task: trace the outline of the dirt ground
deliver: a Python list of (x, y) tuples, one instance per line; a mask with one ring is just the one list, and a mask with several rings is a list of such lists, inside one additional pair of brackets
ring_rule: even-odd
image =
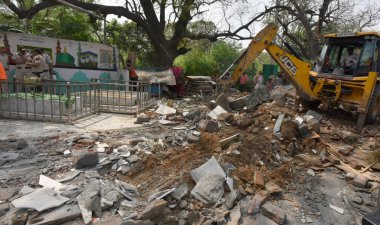
[[(226, 120), (219, 122), (221, 126), (217, 132), (212, 133), (199, 129), (201, 136), (199, 142), (180, 145), (174, 145), (169, 141), (182, 131), (174, 129), (185, 124), (193, 127), (192, 120), (184, 120), (175, 126), (165, 125), (155, 122), (132, 128), (92, 131), (60, 128), (48, 133), (44, 132), (39, 135), (17, 137), (17, 133), (10, 136), (3, 129), (0, 144), (0, 177), (2, 202), (0, 206), (1, 217), (0, 224), (12, 224), (17, 210), (10, 203), (21, 196), (17, 191), (26, 186), (37, 188), (40, 174), (56, 179), (74, 168), (78, 156), (84, 151), (96, 151), (96, 147), (77, 144), (74, 140), (83, 135), (95, 137), (96, 141), (110, 145), (112, 150), (130, 144), (132, 139), (145, 137), (151, 145), (148, 152), (141, 143), (129, 148), (139, 159), (129, 171), (124, 174), (114, 169), (115, 161), (109, 159), (114, 153), (99, 153), (99, 159), (106, 159), (96, 167), (101, 179), (113, 181), (117, 179), (134, 185), (140, 193), (137, 201), (144, 202), (151, 195), (160, 191), (177, 187), (182, 183), (188, 183), (190, 192), (196, 185), (189, 172), (198, 167), (214, 156), (227, 174), (234, 179), (234, 188), (240, 192), (235, 204), (242, 206), (244, 198), (251, 197), (266, 188), (255, 184), (255, 170), (262, 174), (265, 182), (273, 182), (279, 185), (282, 190), (282, 195), (270, 195), (268, 201), (281, 208), (286, 214), (286, 224), (313, 224), (318, 225), (335, 224), (361, 224), (361, 218), (366, 214), (375, 210), (377, 201), (378, 185), (380, 180), (379, 163), (375, 164), (362, 174), (370, 179), (367, 188), (357, 188), (347, 176), (350, 171), (358, 173), (372, 163), (367, 154), (380, 150), (379, 124), (367, 126), (363, 132), (355, 136), (354, 141), (344, 140), (339, 134), (339, 129), (354, 132), (355, 123), (352, 114), (341, 109), (325, 109), (321, 108), (316, 111), (324, 117), (320, 120), (321, 130), (316, 138), (309, 140), (300, 138), (298, 134), (287, 134), (295, 138), (285, 139), (273, 135), (274, 126), (280, 113), (286, 113), (286, 119), (292, 120), (296, 116), (302, 116), (306, 112), (293, 109), (290, 101), (284, 105), (273, 102), (267, 102), (250, 111), (236, 112)], [(182, 211), (195, 211), (210, 221), (219, 209), (217, 204), (204, 204), (189, 194), (184, 197), (188, 204), (185, 208), (172, 207), (170, 215), (180, 218)], [(115, 206), (104, 214), (98, 224), (122, 223)], [(322, 163), (319, 155), (323, 150), (338, 158), (341, 164)], [(223, 148), (220, 147), (219, 141), (238, 133), (239, 139)], [(72, 183), (82, 187), (86, 187), (86, 178), (83, 173), (67, 183)], [(354, 149), (346, 156), (339, 153), (337, 149), (342, 146), (350, 146)], [(80, 217), (64, 224), (85, 224)], [(331, 208), (330, 204), (344, 209), (344, 213), (340, 214)], [(152, 122), (160, 117), (151, 111), (146, 114), (151, 117)], [(184, 108), (195, 108), (193, 103), (182, 101)], [(14, 122), (23, 125), (23, 121), (9, 121), (1, 120), (0, 124), (8, 124)], [(258, 225), (262, 214), (251, 217)], [(5, 196), (10, 189), (16, 191), (9, 199)], [(167, 197), (168, 205), (175, 204), (177, 200)], [(242, 215), (240, 225), (251, 215)], [(227, 209), (224, 222), (228, 223), (230, 217)], [(64, 150), (69, 150), (72, 155), (63, 155)], [(141, 206), (133, 209), (138, 212), (145, 207)], [(29, 219), (37, 213), (29, 213)], [(193, 224), (208, 224), (197, 221)], [(158, 145), (160, 139), (164, 145)]]

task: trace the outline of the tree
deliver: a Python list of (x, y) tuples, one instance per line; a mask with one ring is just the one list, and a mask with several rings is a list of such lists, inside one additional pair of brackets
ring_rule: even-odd
[[(86, 13), (77, 13), (79, 12), (65, 6), (57, 6), (41, 10), (32, 17), (34, 18), (26, 19), (28, 18), (23, 19), (21, 23), (19, 18), (13, 14), (6, 11), (0, 14), (0, 24), (6, 24), (8, 29), (5, 31), (15, 31), (13, 30), (48, 36), (53, 36), (59, 38), (72, 39), (82, 41), (94, 41), (97, 39), (96, 35), (99, 30), (99, 24), (91, 20), (91, 19)], [(34, 1), (30, 0), (24, 2), (25, 7), (35, 5)]]
[[(73, 0), (65, 0), (69, 3), (104, 16), (112, 14), (129, 19), (144, 31), (152, 45), (157, 59), (160, 66), (171, 66), (176, 57), (189, 51), (186, 47), (181, 47), (182, 41), (186, 38), (198, 40), (206, 38), (211, 41), (215, 41), (221, 37), (230, 37), (238, 39), (250, 38), (250, 35), (246, 36), (241, 35), (241, 31), (251, 31), (251, 27), (252, 23), (260, 19), (267, 13), (282, 6), (276, 6), (267, 8), (262, 12), (254, 14), (247, 22), (243, 23), (237, 28), (228, 23), (230, 18), (226, 14), (224, 21), (228, 25), (226, 29), (219, 29), (212, 33), (208, 33), (196, 32), (198, 33), (189, 32), (188, 27), (191, 21), (201, 18), (208, 8), (220, 5), (226, 7), (232, 4), (243, 4), (246, 0), (239, 1), (227, 0), (134, 0), (125, 1), (125, 6), (114, 6), (90, 3), (85, 1)], [(31, 18), (41, 10), (60, 5), (59, 1), (51, 0), (42, 0), (30, 7), (24, 5), (25, 0), (18, 0), (16, 5), (13, 0), (3, 0), (4, 4), (21, 19), (26, 18)], [(169, 23), (172, 27), (172, 32), (170, 36), (166, 36), (166, 28)]]
[[(373, 26), (380, 20), (380, 7), (368, 4), (364, 7), (357, 4), (357, 1), (351, 0), (278, 0), (283, 10), (279, 12), (277, 19), (280, 27), (280, 31), (286, 39), (292, 43), (305, 59), (313, 59), (318, 55), (323, 38), (323, 34), (328, 33), (340, 33), (352, 31), (359, 31)], [(268, 18), (267, 22), (275, 22), (274, 14), (268, 14)], [(272, 4), (276, 4), (276, 0), (272, 0)]]

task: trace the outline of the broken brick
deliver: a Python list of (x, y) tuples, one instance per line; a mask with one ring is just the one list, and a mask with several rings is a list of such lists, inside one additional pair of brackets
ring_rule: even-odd
[(266, 202), (262, 207), (262, 214), (267, 217), (271, 219), (280, 225), (285, 223), (286, 219), (286, 215), (283, 210), (269, 202)]
[(249, 204), (248, 211), (249, 214), (253, 213), (259, 210), (262, 205), (266, 202), (268, 198), (268, 194), (266, 194), (259, 192), (253, 197)]
[(264, 180), (263, 176), (260, 171), (255, 171), (254, 176), (254, 183), (255, 185), (264, 186), (265, 182), (264, 184)]
[(265, 182), (265, 187), (271, 195), (273, 194), (282, 193), (283, 190), (275, 183), (271, 181), (266, 183)]

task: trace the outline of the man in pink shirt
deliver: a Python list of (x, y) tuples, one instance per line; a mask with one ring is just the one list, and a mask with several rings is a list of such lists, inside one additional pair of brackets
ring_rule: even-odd
[(242, 73), (244, 74), (240, 77), (240, 91), (243, 92), (248, 90), (248, 83), (249, 79), (247, 74), (246, 73)]

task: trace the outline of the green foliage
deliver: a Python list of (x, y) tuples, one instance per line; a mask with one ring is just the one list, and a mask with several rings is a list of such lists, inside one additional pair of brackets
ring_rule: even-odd
[(239, 49), (241, 49), (241, 45), (240, 45), (235, 42), (218, 41), (214, 43), (213, 43), (211, 48), (211, 52), (210, 52), (213, 58), (217, 63), (217, 67), (219, 74), (222, 74), (233, 62), (239, 55)]
[(183, 67), (185, 70), (185, 75), (195, 75), (210, 76), (219, 75), (223, 73), (233, 62), (238, 55), (239, 48), (240, 46), (235, 43), (231, 43), (223, 41), (218, 41), (211, 44), (210, 51), (201, 47), (202, 45), (198, 45), (189, 52), (187, 54), (177, 57), (175, 61), (174, 60), (174, 65)]
[(122, 56), (126, 59), (128, 52), (137, 52), (137, 65), (141, 67), (156, 65), (156, 60), (153, 48), (150, 41), (145, 33), (136, 23), (127, 21), (123, 24), (118, 23), (114, 18), (107, 26), (107, 29), (109, 34), (108, 41), (111, 45), (116, 45), (121, 51)]
[(175, 61), (174, 60), (174, 65), (183, 67), (185, 71), (185, 75), (188, 76), (212, 76), (218, 74), (217, 66), (217, 62), (213, 59), (212, 55), (198, 49), (193, 49), (193, 50), (184, 55), (177, 57)]

